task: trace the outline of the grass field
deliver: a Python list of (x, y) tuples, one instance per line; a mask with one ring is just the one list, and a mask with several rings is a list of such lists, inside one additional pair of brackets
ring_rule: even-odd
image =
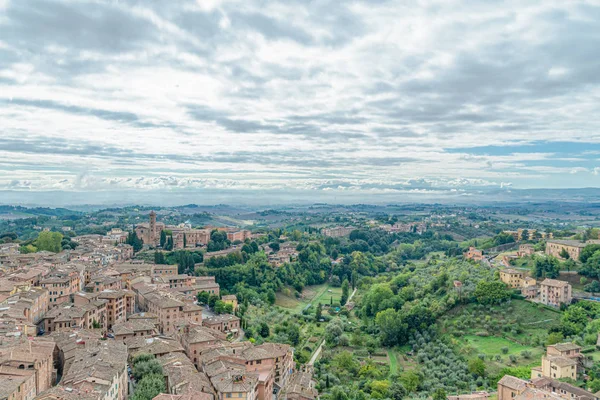
[[(502, 368), (512, 366), (532, 366), (538, 364), (544, 350), (539, 343), (539, 338), (543, 338), (547, 335), (548, 329), (559, 324), (560, 313), (523, 300), (513, 300), (510, 304), (488, 307), (483, 307), (472, 304), (462, 307), (456, 308), (440, 321), (441, 330), (452, 335), (451, 341), (458, 353), (469, 359), (481, 356), (486, 356), (486, 363), (490, 372), (499, 372)], [(517, 361), (513, 363), (510, 359), (511, 355)], [(507, 349), (506, 353), (502, 352), (503, 348)]]
[(288, 296), (281, 292), (276, 293), (276, 300), (275, 304), (280, 307), (291, 311), (299, 315), (310, 303), (315, 306), (319, 303), (324, 304), (330, 304), (332, 297), (334, 303), (339, 303), (342, 291), (340, 287), (333, 287), (327, 284), (322, 285), (308, 286), (303, 290), (301, 298), (297, 298)]
[(390, 374), (395, 375), (398, 371), (398, 365), (397, 354), (391, 349), (387, 352), (390, 365)]
[(501, 337), (490, 336), (486, 337), (467, 335), (458, 340), (463, 343), (463, 346), (469, 346), (474, 348), (477, 354), (493, 355), (502, 354), (502, 350), (505, 346), (508, 349), (507, 355), (513, 354), (517, 355), (526, 350), (532, 351), (531, 347), (515, 343)]

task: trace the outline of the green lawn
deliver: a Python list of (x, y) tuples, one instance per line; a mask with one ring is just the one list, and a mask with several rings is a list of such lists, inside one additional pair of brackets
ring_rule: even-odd
[(303, 311), (305, 307), (311, 304), (316, 307), (319, 302), (323, 304), (330, 304), (332, 297), (334, 303), (339, 302), (341, 297), (341, 288), (332, 287), (326, 284), (322, 284), (322, 285), (308, 286), (302, 291), (303, 297), (298, 299), (298, 298), (287, 296), (281, 292), (276, 293), (276, 305), (280, 307), (291, 311), (299, 315)]
[(390, 374), (396, 374), (398, 371), (398, 363), (397, 356), (395, 352), (389, 349), (387, 353), (388, 355), (390, 366)]
[(333, 303), (339, 303), (341, 298), (342, 291), (340, 287), (332, 287), (328, 286), (318, 295), (314, 297), (313, 304), (316, 305), (319, 303), (324, 304), (329, 304), (333, 298)]
[(502, 348), (506, 347), (509, 349), (507, 355), (514, 354), (518, 355), (522, 351), (527, 350), (531, 351), (531, 347), (518, 344), (510, 341), (501, 337), (497, 337), (493, 336), (483, 337), (471, 335), (467, 335), (462, 337), (460, 341), (466, 346), (470, 346), (474, 348), (478, 354), (493, 355), (502, 354)]

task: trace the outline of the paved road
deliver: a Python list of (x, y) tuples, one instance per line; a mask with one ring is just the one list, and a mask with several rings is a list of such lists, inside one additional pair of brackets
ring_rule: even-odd
[[(312, 366), (317, 359), (320, 355), (322, 351), (325, 342), (326, 341), (322, 340), (319, 346), (311, 358), (307, 365)], [(355, 294), (357, 290), (356, 287), (349, 297), (347, 301), (348, 302), (352, 299)]]

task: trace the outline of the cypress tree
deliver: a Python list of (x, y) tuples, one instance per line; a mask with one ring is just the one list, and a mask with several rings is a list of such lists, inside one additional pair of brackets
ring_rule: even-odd
[(160, 244), (161, 248), (164, 248), (166, 244), (167, 240), (167, 236), (165, 231), (163, 229), (160, 234)]

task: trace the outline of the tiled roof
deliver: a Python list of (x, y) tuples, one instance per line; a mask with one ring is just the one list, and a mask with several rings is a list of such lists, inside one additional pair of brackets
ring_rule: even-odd
[(514, 390), (521, 390), (525, 389), (527, 385), (527, 381), (515, 377), (510, 375), (504, 375), (506, 376), (502, 377), (498, 383), (500, 385), (502, 385)]

